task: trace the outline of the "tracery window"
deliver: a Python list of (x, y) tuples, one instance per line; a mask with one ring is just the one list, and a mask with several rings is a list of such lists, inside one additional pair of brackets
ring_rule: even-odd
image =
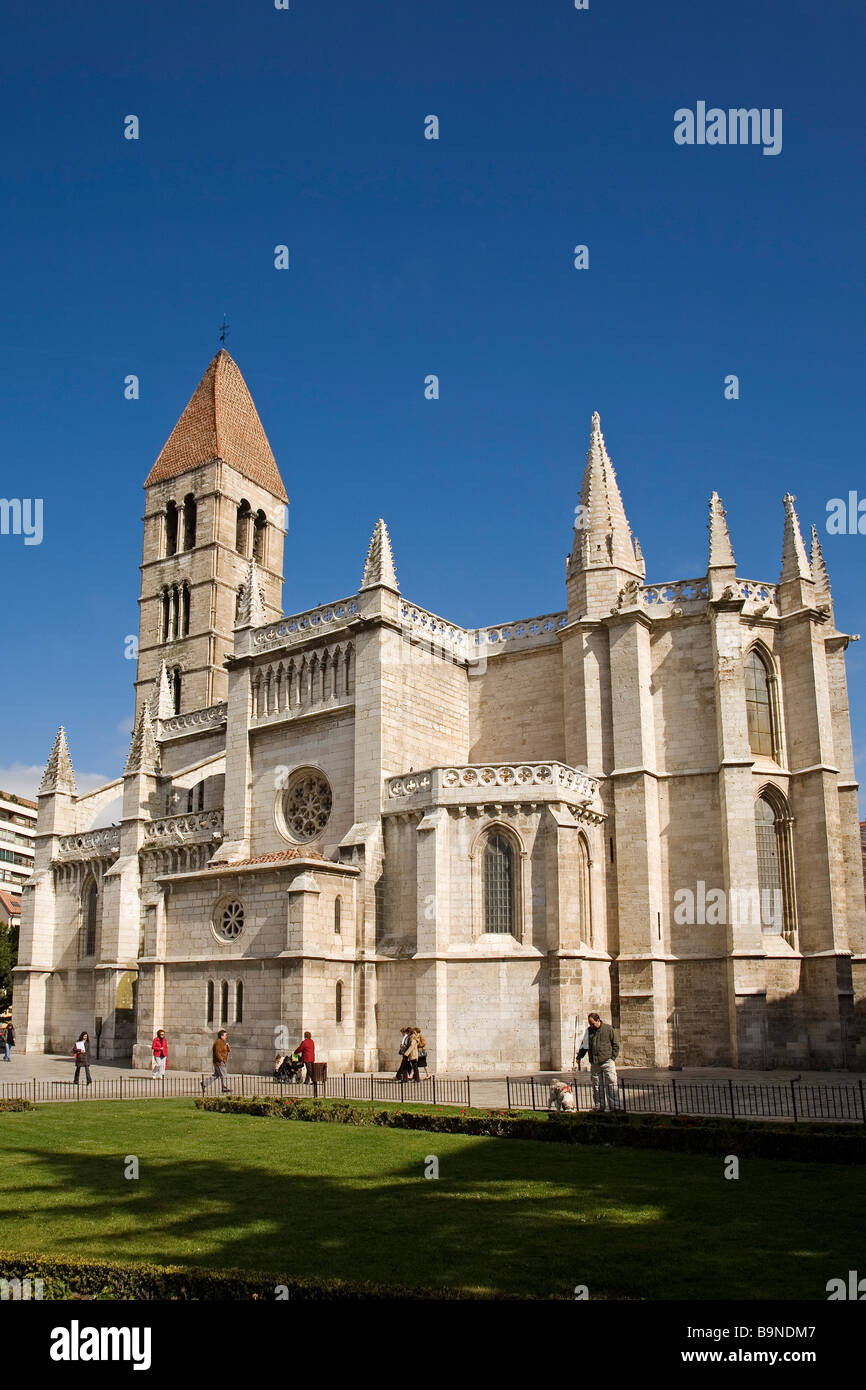
[(775, 679), (765, 659), (757, 649), (753, 648), (747, 656), (745, 666), (745, 684), (749, 743), (751, 751), (761, 756), (778, 759), (780, 744), (776, 712)]
[(489, 834), (485, 844), (483, 862), (484, 900), (484, 929), (486, 933), (513, 934), (515, 925), (516, 878), (514, 848), (508, 837), (495, 831)]

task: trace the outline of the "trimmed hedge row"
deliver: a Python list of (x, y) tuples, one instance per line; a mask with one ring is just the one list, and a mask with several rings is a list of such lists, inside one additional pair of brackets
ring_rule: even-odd
[(19, 1112), (31, 1110), (37, 1108), (29, 1100), (22, 1098), (9, 1098), (7, 1099), (0, 1099), (0, 1113), (5, 1112)]
[(195, 1099), (196, 1108), (208, 1111), (360, 1126), (381, 1126), (439, 1133), (526, 1139), (563, 1143), (619, 1146), (699, 1154), (731, 1153), (743, 1157), (851, 1164), (866, 1163), (866, 1130), (819, 1123), (778, 1125), (766, 1122), (683, 1116), (616, 1114), (570, 1114), (566, 1112), (470, 1111), (377, 1108), (374, 1104), (335, 1100), (217, 1097)]
[(281, 1299), (310, 1301), (409, 1300), (476, 1300), (512, 1298), (517, 1296), (471, 1292), (442, 1288), (432, 1289), (381, 1285), (324, 1278), (305, 1278), (232, 1269), (215, 1271), (197, 1267), (166, 1266), (146, 1263), (127, 1265), (108, 1260), (91, 1260), (0, 1251), (0, 1267), (3, 1279), (41, 1279), (43, 1301), (113, 1300), (128, 1301), (231, 1301), (240, 1300), (277, 1301), (277, 1289), (282, 1289)]

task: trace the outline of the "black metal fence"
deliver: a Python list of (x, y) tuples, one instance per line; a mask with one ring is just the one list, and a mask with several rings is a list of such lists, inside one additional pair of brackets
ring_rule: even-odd
[[(292, 1097), (325, 1098), (466, 1106), (471, 1104), (470, 1079), (429, 1077), (418, 1082), (402, 1082), (369, 1074), (330, 1076), (324, 1081), (304, 1083), (278, 1082), (271, 1076), (235, 1074), (228, 1077), (232, 1095), (250, 1097), (255, 1095)], [(0, 1099), (24, 1098), (35, 1102), (118, 1099), (132, 1100), (194, 1096), (201, 1094), (201, 1081), (210, 1079), (210, 1074), (195, 1076), (172, 1074), (157, 1079), (148, 1073), (95, 1081), (88, 1086), (80, 1076), (78, 1085), (72, 1080), (30, 1080), (0, 1084)], [(218, 1082), (206, 1090), (207, 1095), (219, 1094)]]
[[(795, 1082), (747, 1083), (731, 1079), (703, 1080), (637, 1081), (619, 1077), (617, 1090), (620, 1108), (627, 1113), (684, 1115), (805, 1121), (866, 1121), (866, 1090), (863, 1079), (837, 1085)], [(551, 1105), (551, 1077), (550, 1078), (506, 1079), (508, 1109), (548, 1110)], [(573, 1076), (561, 1078), (571, 1086), (578, 1111), (590, 1111), (595, 1107), (590, 1081)]]

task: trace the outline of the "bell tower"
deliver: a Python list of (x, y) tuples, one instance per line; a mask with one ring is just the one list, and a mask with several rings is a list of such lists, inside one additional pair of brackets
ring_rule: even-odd
[(145, 481), (145, 504), (141, 575), (138, 662), (136, 682), (136, 720), (164, 660), (175, 713), (185, 713), (227, 700), (228, 680), (224, 662), (233, 649), (235, 625), (250, 560), (254, 558), (265, 622), (280, 618), (287, 493), (247, 385), (229, 353), (222, 347), (212, 360)]

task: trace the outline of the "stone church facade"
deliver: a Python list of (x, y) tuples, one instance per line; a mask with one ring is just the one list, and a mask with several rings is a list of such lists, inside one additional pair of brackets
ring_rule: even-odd
[(710, 498), (707, 573), (695, 579), (650, 584), (595, 415), (560, 611), (470, 632), (402, 596), (386, 524), (377, 522), (357, 593), (284, 617), (281, 598), (286, 491), (250, 394), (231, 356), (219, 351), (146, 479), (135, 728), (123, 776), (80, 797), (62, 727), (40, 785), (35, 872), (25, 890), (14, 1011), (26, 1051), (66, 1050), (84, 1026), (99, 1036), (100, 1056), (148, 1065), (155, 1028), (166, 1028), (173, 1067), (205, 1066), (215, 1028), (228, 1027), (238, 1070), (268, 1070), (281, 1026), (292, 1043), (309, 1027), (332, 1071), (391, 1069), (402, 1024), (422, 1027), (436, 1071), (501, 1071), (570, 1066), (577, 1022), (594, 1007), (621, 1027), (627, 1065), (863, 1066), (866, 1061), (866, 916), (844, 653), (850, 637), (835, 628), (831, 590), (816, 533), (807, 557), (792, 496), (785, 497), (781, 575), (777, 583), (739, 578), (722, 501)]

